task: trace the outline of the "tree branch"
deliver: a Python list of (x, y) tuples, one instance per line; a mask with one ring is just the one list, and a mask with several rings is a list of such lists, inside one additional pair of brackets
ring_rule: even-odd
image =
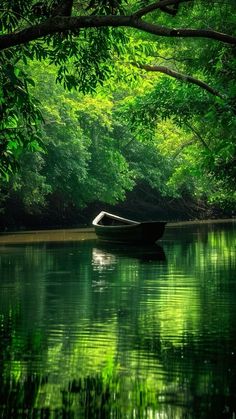
[(191, 76), (180, 73), (173, 70), (167, 67), (163, 66), (154, 66), (136, 63), (131, 63), (135, 66), (144, 70), (154, 72), (160, 72), (168, 75), (169, 76), (182, 81), (191, 83), (196, 85), (207, 91), (215, 96), (217, 96), (223, 99), (226, 99), (226, 97), (218, 91), (210, 86), (206, 83), (202, 81)]
[(13, 33), (2, 35), (0, 37), (0, 50), (27, 43), (34, 40), (42, 38), (48, 35), (52, 35), (59, 32), (73, 31), (77, 31), (82, 28), (115, 27), (129, 27), (141, 30), (158, 36), (169, 37), (190, 37), (195, 38), (197, 37), (213, 39), (226, 43), (236, 45), (236, 37), (212, 30), (182, 28), (182, 29), (169, 28), (158, 25), (145, 22), (132, 16), (125, 16), (121, 15), (117, 16), (112, 15), (104, 16), (96, 16), (92, 15), (90, 16), (72, 17), (58, 16), (47, 19), (46, 21)]
[(201, 142), (204, 147), (210, 151), (212, 150), (210, 148), (204, 139), (199, 133), (193, 126), (186, 122), (185, 121), (185, 125), (195, 134), (197, 139)]
[(177, 37), (207, 38), (217, 40), (226, 43), (236, 45), (236, 37), (223, 33), (209, 29), (201, 29), (179, 28), (180, 29), (173, 28), (169, 28), (158, 25), (145, 22), (140, 19), (137, 19), (128, 26), (130, 26), (137, 29), (160, 36), (169, 37)]
[(179, 147), (178, 150), (177, 149), (172, 157), (173, 160), (175, 160), (179, 155), (182, 151), (183, 149), (189, 146), (194, 144), (195, 142), (195, 140), (188, 140), (190, 141), (186, 142)]

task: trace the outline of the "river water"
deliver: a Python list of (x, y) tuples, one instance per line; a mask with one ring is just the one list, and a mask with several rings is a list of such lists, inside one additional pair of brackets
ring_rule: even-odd
[(141, 248), (99, 244), (93, 233), (70, 231), (1, 235), (0, 240), (0, 418), (8, 418), (159, 418), (163, 419), (194, 418), (236, 418), (236, 221), (225, 223), (208, 223), (167, 227), (162, 241), (156, 246)]

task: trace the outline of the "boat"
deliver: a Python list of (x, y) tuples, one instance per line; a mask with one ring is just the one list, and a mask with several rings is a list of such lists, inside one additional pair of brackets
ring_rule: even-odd
[(165, 228), (166, 222), (162, 221), (148, 221), (140, 222), (128, 219), (103, 211), (102, 210), (95, 218), (92, 223), (95, 229), (95, 232), (99, 240), (106, 242), (124, 243), (141, 244), (149, 244), (154, 243), (163, 236)]

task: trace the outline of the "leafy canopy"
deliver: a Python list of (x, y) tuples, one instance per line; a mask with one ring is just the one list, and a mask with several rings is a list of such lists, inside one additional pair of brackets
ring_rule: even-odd
[[(122, 1), (116, 0), (67, 1), (1, 0), (0, 5), (1, 22), (0, 31), (0, 111), (1, 115), (0, 134), (0, 174), (7, 179), (23, 161), (25, 153), (46, 150), (50, 159), (60, 161), (60, 156), (67, 156), (69, 176), (79, 183), (90, 173), (91, 182), (102, 190), (104, 179), (99, 180), (99, 173), (106, 170), (106, 165), (99, 166), (102, 152), (113, 168), (115, 161), (120, 168), (124, 167), (124, 179), (129, 170), (127, 163), (142, 177), (148, 165), (147, 159), (141, 171), (132, 157), (142, 145), (135, 146), (132, 137), (156, 152), (157, 160), (166, 153), (167, 142), (158, 140), (159, 126), (170, 134), (169, 124), (181, 130), (182, 142), (169, 145), (169, 153), (173, 152), (173, 161), (167, 160), (164, 179), (154, 175), (155, 169), (148, 170), (152, 182), (159, 186), (164, 183), (175, 190), (181, 185), (188, 185), (190, 177), (200, 185), (202, 177), (208, 174), (220, 192), (225, 188), (231, 197), (235, 176), (235, 82), (235, 32), (234, 1), (208, 3), (197, 0)], [(73, 98), (68, 111), (68, 96), (61, 97), (66, 109), (63, 117), (70, 120), (71, 128), (66, 124), (63, 131), (60, 123), (52, 128), (45, 119), (49, 116), (61, 122), (62, 114), (58, 116), (55, 104), (43, 109), (39, 102), (43, 97), (39, 95), (35, 86), (37, 72), (31, 70), (31, 62), (36, 63), (46, 75), (47, 70), (42, 65), (43, 60), (49, 66), (56, 66), (55, 80), (72, 93), (76, 89), (88, 96), (102, 85), (106, 92), (112, 91), (116, 101), (120, 103), (119, 118), (134, 151), (129, 147), (120, 152), (108, 133), (108, 127), (100, 132), (99, 145), (91, 129), (74, 128), (79, 120), (83, 125), (87, 115), (82, 117)], [(61, 178), (51, 172), (51, 178), (58, 181), (66, 191), (66, 181), (62, 171)], [(94, 187), (85, 187), (87, 195), (93, 196)], [(55, 166), (45, 163), (45, 173)], [(65, 139), (70, 130), (71, 147)], [(46, 92), (48, 85), (45, 76), (45, 84), (41, 83)], [(78, 161), (75, 173), (70, 167)], [(122, 187), (116, 198), (122, 196)], [(97, 198), (103, 199), (106, 191)], [(89, 166), (89, 159), (93, 160), (93, 165)], [(116, 180), (121, 178), (114, 173)], [(56, 89), (50, 83), (50, 89)], [(107, 176), (110, 172), (107, 164)]]

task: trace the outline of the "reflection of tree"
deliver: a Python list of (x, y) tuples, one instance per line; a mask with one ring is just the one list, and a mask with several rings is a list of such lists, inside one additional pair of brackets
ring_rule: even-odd
[(232, 251), (233, 234), (227, 231), (195, 232), (181, 232), (181, 240), (175, 233), (174, 240), (163, 243), (168, 263), (157, 261), (141, 264), (139, 259), (124, 255), (120, 256), (112, 254), (100, 268), (100, 257), (91, 264), (94, 246), (92, 242), (55, 245), (19, 247), (2, 251), (0, 304), (1, 308), (0, 351), (2, 357), (0, 365), (1, 394), (0, 413), (8, 413), (14, 404), (16, 410), (27, 409), (37, 412), (53, 411), (73, 416), (77, 411), (83, 417), (132, 417), (133, 411), (139, 417), (161, 414), (170, 417), (181, 418), (191, 414), (192, 418), (213, 417), (218, 412), (225, 412), (225, 417), (231, 417), (236, 401), (236, 373), (234, 359), (236, 352), (234, 337), (236, 330), (233, 272), (235, 272), (235, 256)]
[(0, 374), (1, 387), (0, 385), (0, 414), (2, 418), (22, 417), (29, 417), (33, 412), (36, 413), (34, 408), (36, 402), (39, 389), (48, 379), (45, 377), (40, 377), (28, 375), (23, 379), (18, 380), (14, 378), (7, 377), (6, 379)]

